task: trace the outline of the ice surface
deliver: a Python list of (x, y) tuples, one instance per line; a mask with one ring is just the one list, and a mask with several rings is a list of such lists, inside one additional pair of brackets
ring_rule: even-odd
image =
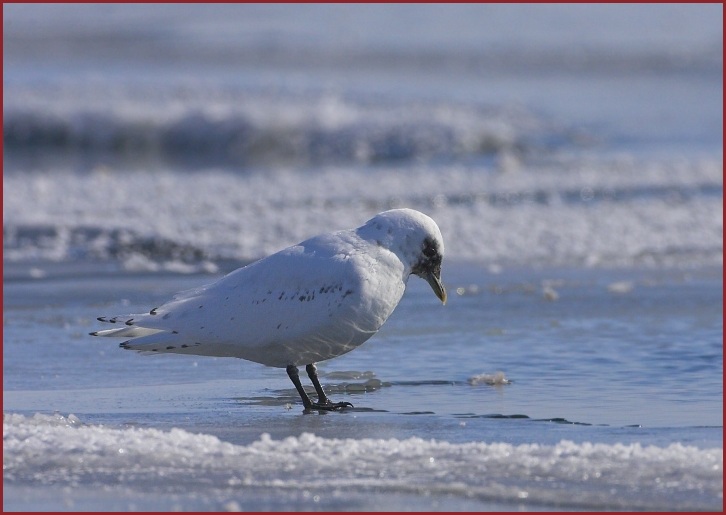
[(472, 385), (477, 385), (481, 384), (499, 386), (509, 384), (512, 382), (508, 379), (507, 379), (504, 373), (499, 371), (492, 374), (486, 373), (478, 374), (468, 378), (467, 382)]
[(309, 172), (287, 171), (236, 174), (214, 169), (181, 177), (172, 171), (108, 173), (102, 168), (85, 175), (62, 169), (50, 174), (5, 174), (3, 178), (4, 257), (5, 261), (93, 259), (118, 260), (131, 270), (147, 269), (214, 269), (215, 259), (252, 260), (322, 232), (359, 226), (373, 215), (388, 208), (406, 206), (421, 210), (436, 220), (444, 235), (448, 258), (467, 259), (497, 265), (721, 265), (723, 242), (722, 161), (714, 159), (659, 162), (625, 159), (600, 162), (570, 161), (534, 167), (514, 173), (500, 173), (476, 167), (450, 166), (362, 170), (334, 167)]
[(717, 509), (722, 501), (723, 449), (700, 449), (675, 443), (666, 447), (562, 442), (555, 445), (524, 444), (516, 445), (493, 442), (452, 443), (418, 438), (396, 439), (330, 439), (307, 433), (274, 441), (266, 433), (250, 445), (233, 445), (210, 435), (195, 434), (179, 429), (120, 428), (84, 424), (74, 416), (4, 414), (4, 485), (38, 484), (89, 488), (120, 485), (151, 491), (175, 492), (196, 491), (243, 491), (249, 488), (270, 487), (284, 491), (323, 488), (332, 490), (356, 488), (411, 493), (460, 496), (512, 502), (523, 499), (543, 505), (597, 509)]
[(7, 84), (4, 91), (4, 141), (12, 157), (27, 151), (39, 154), (52, 151), (79, 156), (85, 152), (108, 160), (134, 154), (136, 159), (160, 159), (187, 168), (203, 163), (245, 168), (252, 166), (305, 166), (329, 163), (380, 163), (482, 154), (491, 155), (509, 151), (522, 151), (539, 141), (570, 140), (569, 136), (524, 108), (475, 106), (453, 102), (363, 102), (328, 93), (281, 94), (224, 88), (214, 84), (182, 83), (176, 87), (141, 85), (120, 86), (91, 80), (86, 83), (62, 83), (52, 87)]

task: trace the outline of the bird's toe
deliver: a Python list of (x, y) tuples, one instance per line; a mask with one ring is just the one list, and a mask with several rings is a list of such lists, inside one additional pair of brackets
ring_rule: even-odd
[(309, 409), (314, 410), (334, 411), (344, 409), (349, 407), (352, 408), (354, 407), (352, 403), (348, 402), (332, 402), (328, 400), (323, 403), (319, 402), (313, 403)]

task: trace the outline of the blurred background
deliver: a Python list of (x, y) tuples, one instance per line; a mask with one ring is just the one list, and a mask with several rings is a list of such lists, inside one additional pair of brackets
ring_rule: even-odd
[(605, 266), (718, 264), (722, 262), (722, 4), (613, 5), (236, 5), (6, 4), (4, 10), (4, 187), (4, 263), (103, 263), (127, 270), (211, 271), (254, 259), (320, 231), (356, 226), (376, 212), (406, 205), (426, 212), (440, 222), (450, 256), (495, 266), (524, 265)]

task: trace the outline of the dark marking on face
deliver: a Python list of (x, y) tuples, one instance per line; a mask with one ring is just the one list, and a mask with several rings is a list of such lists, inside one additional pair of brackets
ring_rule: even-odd
[(279, 330), (281, 326), (281, 323), (277, 325), (277, 329)]
[(439, 251), (438, 244), (432, 238), (426, 238), (422, 246), (421, 255), (420, 260), (412, 267), (412, 273), (417, 275), (424, 276), (431, 272), (440, 275), (442, 260), (442, 256)]
[(199, 305), (199, 309), (202, 309), (203, 307), (203, 305)]
[(299, 299), (301, 302), (305, 300), (305, 296), (300, 296)]
[(181, 347), (183, 348), (187, 348), (190, 346), (186, 344), (182, 344)]
[(177, 330), (173, 330), (172, 333), (173, 334), (179, 334)]
[(176, 348), (173, 346), (168, 346), (167, 345), (166, 350), (171, 350)]
[(152, 315), (156, 315), (157, 313), (158, 308), (152, 308), (154, 309), (150, 310), (149, 314)]
[(133, 320), (135, 319), (130, 319), (125, 322), (125, 323), (128, 327), (129, 326), (133, 325)]

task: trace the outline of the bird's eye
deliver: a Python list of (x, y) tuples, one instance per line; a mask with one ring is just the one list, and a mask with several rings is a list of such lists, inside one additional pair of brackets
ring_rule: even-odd
[(437, 253), (436, 249), (432, 246), (429, 245), (425, 246), (422, 252), (426, 257), (431, 258), (437, 254)]

